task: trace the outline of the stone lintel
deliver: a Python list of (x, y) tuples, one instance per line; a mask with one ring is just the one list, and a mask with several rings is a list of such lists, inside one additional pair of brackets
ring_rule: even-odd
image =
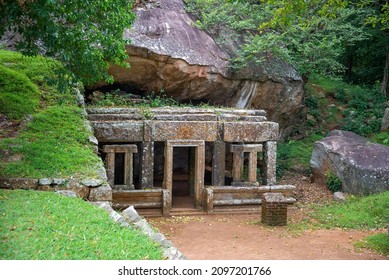
[(155, 120), (172, 121), (200, 121), (198, 122), (205, 121), (217, 121), (217, 116), (213, 114), (183, 114), (181, 115), (169, 114), (167, 115), (156, 115), (152, 118)]
[(111, 122), (97, 121), (92, 121), (91, 123), (94, 129), (95, 135), (99, 142), (139, 142), (143, 141), (143, 121), (121, 121), (119, 122), (115, 121)]
[(235, 144), (231, 145), (230, 151), (234, 153), (235, 152), (258, 152), (262, 151), (262, 144)]
[(153, 121), (153, 125), (152, 129), (153, 135), (153, 140), (156, 141), (183, 140), (181, 139), (194, 140), (202, 140), (212, 142), (217, 140), (217, 122), (203, 121), (199, 122), (183, 121)]
[(91, 114), (87, 117), (91, 121), (116, 121), (135, 120), (143, 120), (144, 118), (143, 114), (133, 113), (131, 114)]
[(116, 144), (114, 145), (104, 145), (103, 148), (103, 152), (106, 153), (137, 153), (137, 146), (134, 144), (127, 144), (119, 145), (121, 144)]
[(224, 122), (224, 131), (223, 140), (227, 142), (264, 142), (270, 140), (276, 140), (278, 137), (278, 124), (274, 122), (270, 122), (266, 121), (267, 122)]
[(191, 147), (204, 146), (205, 144), (206, 143), (202, 140), (169, 140), (168, 142), (167, 140), (167, 145), (174, 147)]

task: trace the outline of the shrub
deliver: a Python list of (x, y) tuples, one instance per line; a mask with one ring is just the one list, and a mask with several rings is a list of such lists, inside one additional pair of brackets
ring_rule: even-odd
[(335, 175), (332, 172), (328, 171), (325, 176), (325, 183), (328, 189), (332, 191), (332, 192), (336, 192), (341, 190), (342, 185), (342, 181)]

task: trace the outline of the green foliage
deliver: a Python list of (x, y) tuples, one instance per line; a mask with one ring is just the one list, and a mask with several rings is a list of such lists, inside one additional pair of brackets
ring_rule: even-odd
[(286, 170), (291, 170), (295, 171), (297, 170), (305, 172), (309, 172), (310, 166), (310, 160), (313, 149), (314, 142), (319, 140), (323, 138), (323, 136), (319, 134), (312, 134), (310, 136), (298, 141), (291, 140), (283, 142), (278, 143), (277, 152), (277, 175), (280, 179)]
[(374, 141), (380, 144), (386, 145), (389, 146), (389, 132), (380, 132), (378, 133), (377, 133), (370, 135), (373, 140)]
[(336, 175), (329, 171), (327, 171), (325, 175), (325, 184), (329, 190), (330, 190), (333, 192), (337, 192), (341, 190), (342, 186), (342, 182)]
[(381, 124), (381, 120), (383, 115), (385, 103), (386, 98), (385, 97), (380, 90), (376, 87), (377, 88), (357, 88), (351, 93), (352, 97), (348, 103), (348, 109), (344, 113), (345, 117), (342, 122), (342, 129), (346, 130), (353, 131), (361, 135), (365, 136), (375, 132), (379, 131)]
[(328, 228), (332, 228), (334, 227), (356, 229), (383, 228), (387, 226), (389, 214), (389, 192), (385, 192), (383, 193), (361, 197), (349, 196), (345, 202), (339, 203), (332, 203), (326, 206), (316, 207), (312, 217), (319, 222), (318, 226)]
[(34, 113), (39, 105), (39, 98), (40, 94), (36, 85), (31, 82), (28, 77), (23, 74), (7, 68), (0, 65), (0, 113), (2, 113), (9, 117), (9, 118), (18, 120), (22, 119), (25, 115)]
[(14, 191), (0, 190), (0, 259), (37, 260), (112, 260), (120, 259), (127, 260), (162, 259), (161, 249), (148, 238), (132, 228), (122, 227), (110, 219), (108, 212), (89, 204), (78, 198), (69, 198), (54, 193), (16, 190)]
[(368, 37), (363, 24), (363, 19), (367, 16), (365, 10), (358, 9), (351, 5), (341, 5), (333, 7), (314, 1), (242, 1), (234, 0), (230, 1), (212, 0), (186, 0), (188, 10), (198, 16), (197, 26), (219, 36), (217, 42), (224, 47), (231, 50), (225, 39), (232, 41), (239, 45), (233, 60), (233, 68), (238, 69), (250, 63), (259, 64), (266, 69), (267, 61), (277, 58), (289, 62), (297, 68), (302, 74), (319, 73), (336, 76), (343, 73), (344, 68), (339, 57), (345, 52), (346, 47), (354, 45)]
[(8, 29), (23, 35), (17, 45), (17, 49), (27, 55), (32, 56), (42, 53), (46, 56), (54, 58), (62, 62), (67, 71), (59, 71), (58, 75), (62, 82), (69, 80), (81, 80), (86, 86), (100, 80), (112, 81), (112, 77), (106, 72), (110, 63), (126, 66), (124, 61), (127, 57), (125, 50), (125, 41), (123, 37), (123, 30), (130, 27), (134, 19), (134, 15), (132, 11), (132, 1), (125, 0), (89, 1), (85, 0), (69, 1), (57, 1), (38, 0), (34, 1), (8, 1), (2, 2), (2, 8), (0, 14), (0, 37)]
[(369, 236), (368, 236), (363, 240), (356, 243), (355, 246), (357, 248), (365, 248), (373, 250), (383, 255), (389, 255), (389, 235), (386, 233), (379, 233), (381, 234), (376, 234)]
[[(379, 90), (379, 85), (363, 87), (349, 84), (337, 79), (332, 79), (319, 75), (312, 75), (310, 80), (306, 87), (307, 96), (305, 100), (305, 104), (309, 110), (308, 112), (320, 123), (325, 124), (329, 127), (338, 127), (344, 130), (352, 131), (362, 136), (366, 136), (379, 131), (385, 107), (386, 96)], [(322, 130), (326, 131), (327, 128), (323, 127)]]

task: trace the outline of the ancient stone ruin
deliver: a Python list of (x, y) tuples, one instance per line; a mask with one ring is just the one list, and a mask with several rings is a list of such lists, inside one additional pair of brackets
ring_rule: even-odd
[[(180, 209), (187, 211), (205, 211), (210, 213), (235, 207), (260, 207), (264, 193), (277, 192), (288, 194), (294, 186), (276, 186), (276, 142), (278, 135), (278, 123), (268, 121), (264, 110), (213, 109), (177, 107), (179, 108), (163, 107), (161, 108), (88, 108), (88, 116), (94, 130), (102, 157), (106, 164), (108, 181), (112, 189), (113, 207), (118, 208), (125, 208), (131, 205), (143, 213), (154, 212), (165, 215), (173, 214)], [(294, 198), (284, 198), (283, 203), (294, 203)]]

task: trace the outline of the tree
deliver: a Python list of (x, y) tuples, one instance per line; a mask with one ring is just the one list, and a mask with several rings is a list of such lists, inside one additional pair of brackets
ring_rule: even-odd
[(132, 1), (126, 0), (109, 0), (99, 1), (77, 0), (68, 1), (62, 0), (0, 0), (0, 38), (6, 31), (21, 35), (15, 47), (24, 54), (31, 56), (41, 54), (61, 61), (67, 71), (66, 78), (73, 81), (82, 81), (86, 86), (100, 80), (112, 81), (112, 77), (106, 72), (111, 63), (125, 66), (126, 53), (125, 48), (126, 43), (123, 39), (123, 29), (130, 27), (134, 19), (134, 15), (132, 11)]
[[(314, 72), (339, 77), (345, 74), (348, 66), (352, 66), (352, 61), (361, 51), (360, 45), (365, 45), (363, 52), (368, 55), (363, 59), (363, 67), (376, 68), (376, 58), (371, 59), (372, 55), (377, 56), (377, 52), (372, 51), (373, 47), (368, 43), (376, 43), (375, 47), (381, 47), (388, 43), (389, 5), (387, 1), (362, 0), (345, 1), (341, 0), (236, 0), (186, 0), (189, 10), (197, 14), (199, 18), (198, 26), (214, 33), (220, 33), (218, 29), (226, 30), (222, 35), (231, 38), (235, 33), (244, 34), (242, 43), (234, 61), (239, 64), (244, 65), (251, 62), (261, 63), (270, 57), (276, 57), (291, 62), (305, 77)], [(389, 50), (384, 46), (384, 52), (379, 51), (381, 77), (385, 58), (385, 52)], [(388, 81), (388, 71), (385, 70), (386, 76)], [(383, 87), (388, 84), (383, 81)], [(349, 67), (349, 71), (354, 69)], [(389, 55), (387, 60), (389, 64)]]

